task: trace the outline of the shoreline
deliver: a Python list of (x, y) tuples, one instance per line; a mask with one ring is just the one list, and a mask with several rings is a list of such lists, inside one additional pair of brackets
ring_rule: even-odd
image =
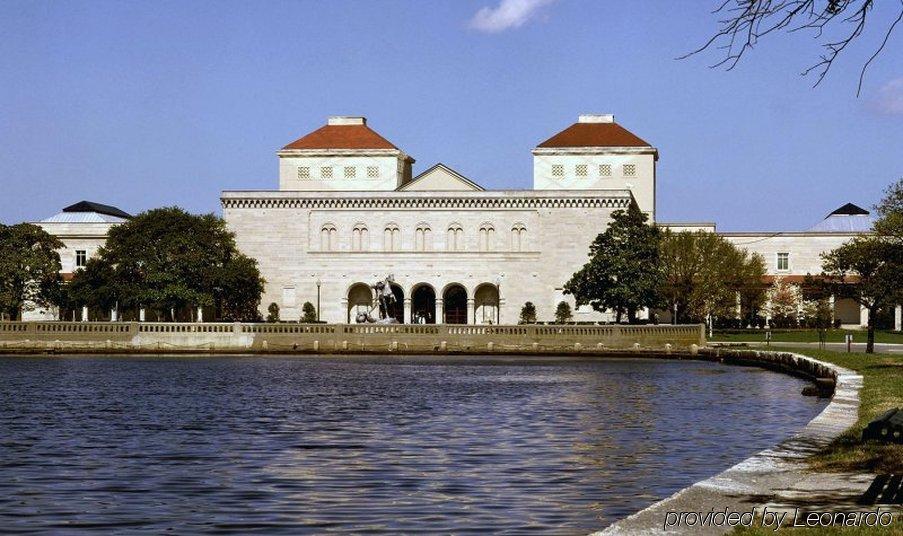
[[(784, 367), (795, 367), (800, 374), (827, 374), (834, 379), (833, 395), (827, 407), (793, 436), (772, 447), (759, 452), (718, 474), (687, 487), (595, 533), (604, 536), (623, 535), (693, 533), (698, 534), (722, 534), (732, 531), (733, 527), (727, 525), (666, 528), (669, 513), (682, 512), (748, 512), (766, 507), (772, 512), (787, 512), (792, 518), (796, 510), (792, 505), (791, 497), (799, 498), (818, 492), (836, 491), (844, 486), (865, 488), (869, 483), (848, 478), (838, 485), (836, 481), (844, 475), (824, 475), (808, 470), (806, 460), (823, 449), (857, 422), (863, 377), (854, 371), (801, 354), (789, 352), (706, 348), (704, 353), (744, 363), (767, 363)], [(893, 508), (880, 507), (883, 512)], [(875, 506), (861, 508), (875, 510)]]

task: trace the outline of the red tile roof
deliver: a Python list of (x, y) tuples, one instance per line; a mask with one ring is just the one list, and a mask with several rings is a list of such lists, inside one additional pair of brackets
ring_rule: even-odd
[(326, 125), (285, 146), (283, 150), (299, 149), (399, 149), (367, 126), (360, 123), (360, 125)]
[[(809, 276), (801, 275), (764, 275), (762, 278), (763, 283), (772, 284), (777, 278), (791, 284), (802, 284), (806, 282), (807, 278), (817, 281), (825, 279), (825, 277), (819, 274)], [(860, 277), (856, 275), (848, 275), (844, 277), (843, 282), (847, 284), (854, 284), (860, 282)]]
[(577, 122), (537, 146), (541, 148), (592, 147), (650, 147), (648, 143), (616, 123)]

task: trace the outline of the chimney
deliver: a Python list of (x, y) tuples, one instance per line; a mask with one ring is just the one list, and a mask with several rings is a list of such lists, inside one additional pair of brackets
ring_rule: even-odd
[(328, 116), (328, 125), (338, 126), (355, 125), (366, 125), (366, 118), (361, 116)]
[(578, 121), (580, 123), (614, 123), (614, 114), (583, 114), (579, 116)]

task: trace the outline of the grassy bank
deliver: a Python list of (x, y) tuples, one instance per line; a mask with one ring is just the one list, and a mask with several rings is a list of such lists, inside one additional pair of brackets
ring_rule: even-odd
[(823, 471), (852, 471), (886, 473), (903, 473), (903, 445), (892, 445), (861, 441), (862, 431), (867, 424), (882, 413), (893, 408), (903, 406), (903, 355), (895, 354), (846, 353), (800, 347), (799, 352), (858, 372), (863, 376), (864, 382), (860, 395), (861, 405), (857, 424), (841, 436), (824, 452), (813, 459), (812, 464), (815, 469)]
[[(753, 330), (720, 332), (716, 330), (709, 340), (713, 342), (765, 342), (765, 330)], [(772, 331), (772, 342), (819, 342), (817, 330)], [(853, 342), (860, 343), (867, 343), (867, 334), (865, 330), (851, 330), (833, 329), (826, 332), (826, 342), (845, 342), (845, 334), (853, 334)], [(880, 343), (892, 343), (903, 344), (903, 332), (898, 332), (886, 330), (877, 330), (875, 334), (875, 342)]]
[[(829, 472), (851, 472), (898, 473), (903, 471), (903, 445), (890, 445), (873, 442), (863, 443), (861, 439), (862, 430), (868, 423), (886, 410), (903, 405), (903, 355), (885, 354), (846, 353), (798, 347), (797, 352), (859, 372), (863, 377), (863, 387), (859, 394), (861, 402), (858, 421), (855, 426), (838, 438), (825, 451), (809, 460), (813, 470)], [(844, 527), (822, 528), (794, 528), (792, 534), (833, 535), (839, 536), (901, 534), (900, 519), (895, 517), (895, 522), (888, 528), (850, 528)], [(730, 534), (738, 536), (756, 536), (776, 533), (772, 527), (756, 527), (735, 530)]]

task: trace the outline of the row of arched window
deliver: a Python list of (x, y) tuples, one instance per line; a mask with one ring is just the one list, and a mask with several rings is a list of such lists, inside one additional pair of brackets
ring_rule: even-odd
[[(434, 241), (432, 229), (428, 224), (422, 223), (415, 227), (413, 245), (414, 251), (434, 251)], [(496, 231), (494, 225), (490, 223), (480, 224), (478, 232), (478, 246), (480, 251), (497, 251), (501, 248), (496, 239)], [(462, 251), (466, 249), (465, 233), (461, 224), (453, 223), (446, 230), (445, 251)], [(382, 251), (402, 251), (401, 227), (391, 222), (383, 228)], [(366, 225), (360, 223), (353, 226), (351, 234), (351, 251), (371, 251), (370, 233)], [(340, 247), (337, 230), (335, 224), (327, 223), (320, 228), (320, 251), (338, 251)], [(524, 251), (526, 247), (526, 226), (520, 222), (511, 227), (508, 248), (512, 251)]]

